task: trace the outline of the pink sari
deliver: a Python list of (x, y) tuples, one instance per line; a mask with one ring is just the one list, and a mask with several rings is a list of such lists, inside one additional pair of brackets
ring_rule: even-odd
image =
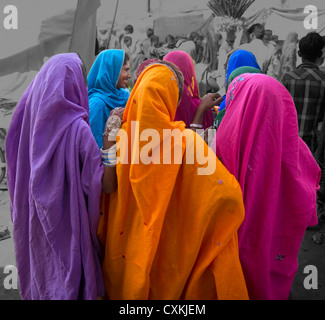
[[(172, 51), (167, 54), (163, 59), (173, 63), (180, 69), (184, 77), (184, 88), (181, 100), (177, 109), (174, 121), (184, 121), (187, 128), (191, 124), (195, 114), (197, 108), (201, 101), (199, 94), (199, 90), (195, 72), (195, 68), (193, 60), (191, 56), (185, 52), (181, 51)], [(205, 129), (213, 125), (214, 116), (213, 111), (210, 109), (205, 112), (202, 124), (204, 129)]]
[(238, 232), (240, 258), (244, 273), (250, 299), (270, 299), (274, 300), (288, 299), (292, 283), (298, 267), (297, 256), (306, 228), (317, 224), (316, 203), (316, 195), (320, 179), (320, 170), (309, 149), (298, 135), (298, 128), (296, 110), (290, 94), (279, 82), (272, 78), (263, 74), (245, 74), (238, 77), (230, 84), (227, 95), (226, 113), (211, 146), (226, 167), (238, 180), (242, 189), (245, 208), (245, 219)]

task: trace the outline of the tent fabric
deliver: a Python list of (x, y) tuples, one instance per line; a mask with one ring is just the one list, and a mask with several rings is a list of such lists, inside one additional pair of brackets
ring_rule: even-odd
[(7, 30), (0, 27), (0, 37), (5, 45), (1, 47), (0, 58), (0, 98), (18, 101), (26, 89), (38, 72), (47, 58), (59, 53), (78, 52), (85, 64), (88, 72), (95, 58), (96, 13), (96, 11), (100, 4), (100, 0), (75, 0), (71, 1), (59, 0), (54, 2), (50, 0), (31, 0), (27, 2), (22, 0), (4, 0), (4, 5), (10, 4), (16, 5), (19, 17), (17, 30)]
[(164, 42), (166, 37), (170, 34), (174, 36), (179, 35), (186, 36), (193, 31), (196, 31), (201, 28), (204, 23), (203, 15), (185, 15), (187, 16), (167, 17), (160, 17), (154, 21), (154, 29), (155, 35), (158, 35), (161, 42)]
[(246, 26), (250, 26), (256, 23), (265, 23), (265, 28), (273, 31), (273, 34), (278, 35), (280, 40), (284, 40), (289, 32), (293, 31), (297, 32), (300, 38), (307, 34), (307, 33), (311, 31), (315, 31), (324, 36), (325, 36), (325, 10), (317, 10), (317, 29), (306, 29), (304, 25), (305, 19), (311, 14), (303, 12), (305, 8), (289, 9), (282, 9), (272, 7), (268, 9), (264, 8), (246, 19)]

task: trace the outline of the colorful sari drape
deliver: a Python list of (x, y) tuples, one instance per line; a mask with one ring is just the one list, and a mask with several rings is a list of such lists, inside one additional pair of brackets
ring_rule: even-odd
[[(175, 64), (181, 71), (184, 77), (184, 87), (182, 97), (177, 109), (174, 121), (184, 121), (188, 129), (192, 122), (196, 112), (196, 110), (201, 101), (199, 94), (199, 89), (196, 77), (195, 68), (194, 63), (192, 57), (188, 53), (181, 51), (172, 51), (167, 54), (163, 59), (171, 62)], [(202, 124), (204, 129), (205, 129), (213, 125), (214, 116), (211, 108), (205, 112)]]
[(245, 219), (238, 232), (240, 257), (250, 298), (255, 299), (288, 299), (292, 283), (298, 267), (297, 258), (301, 242), (307, 227), (317, 224), (316, 205), (316, 194), (320, 178), (320, 170), (307, 146), (298, 135), (298, 126), (296, 110), (292, 99), (288, 91), (275, 79), (263, 74), (243, 74), (233, 80), (228, 89), (226, 113), (213, 141), (211, 146), (228, 170), (234, 175), (241, 185), (245, 207)]
[[(174, 121), (179, 93), (175, 74), (165, 65), (149, 65), (139, 76), (126, 107), (123, 124), (119, 134), (121, 138), (120, 143), (121, 161), (117, 166), (118, 190), (109, 196), (103, 197), (101, 218), (98, 233), (100, 241), (104, 248), (103, 270), (105, 285), (109, 299), (247, 299), (247, 291), (239, 261), (237, 241), (237, 231), (244, 217), (244, 213), (241, 191), (238, 184), (199, 136), (191, 130), (186, 129), (182, 121)], [(200, 170), (208, 169), (208, 164), (201, 161), (203, 151), (213, 168), (212, 172), (204, 174)], [(174, 139), (170, 137), (178, 132), (184, 138)], [(200, 146), (200, 152), (195, 154), (194, 150)], [(180, 161), (174, 161), (174, 156), (180, 157)], [(169, 154), (172, 160), (166, 162)], [(170, 139), (170, 145), (164, 145)], [(147, 137), (151, 131), (152, 138)]]

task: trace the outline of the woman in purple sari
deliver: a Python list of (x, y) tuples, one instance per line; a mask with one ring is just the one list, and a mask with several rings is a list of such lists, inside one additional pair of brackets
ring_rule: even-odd
[(97, 232), (101, 191), (112, 192), (116, 189), (116, 175), (114, 166), (106, 166), (102, 161), (101, 153), (92, 134), (89, 123), (89, 110), (86, 83), (86, 72), (81, 59), (74, 53), (56, 55), (47, 61), (23, 95), (14, 112), (6, 140), (7, 168), (8, 185), (10, 197), (16, 259), (21, 295), (23, 299), (96, 299), (104, 292), (99, 255)]

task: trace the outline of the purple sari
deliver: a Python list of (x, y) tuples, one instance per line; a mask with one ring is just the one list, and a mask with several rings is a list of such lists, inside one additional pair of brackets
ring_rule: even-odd
[(11, 209), (16, 259), (21, 295), (23, 299), (94, 299), (103, 294), (104, 289), (99, 258), (99, 248), (97, 236), (103, 169), (100, 152), (91, 131), (89, 124), (89, 115), (88, 96), (81, 68), (82, 62), (76, 53), (56, 55), (47, 61), (23, 95), (16, 108), (10, 125), (6, 141), (7, 167), (8, 186), (11, 200)]

